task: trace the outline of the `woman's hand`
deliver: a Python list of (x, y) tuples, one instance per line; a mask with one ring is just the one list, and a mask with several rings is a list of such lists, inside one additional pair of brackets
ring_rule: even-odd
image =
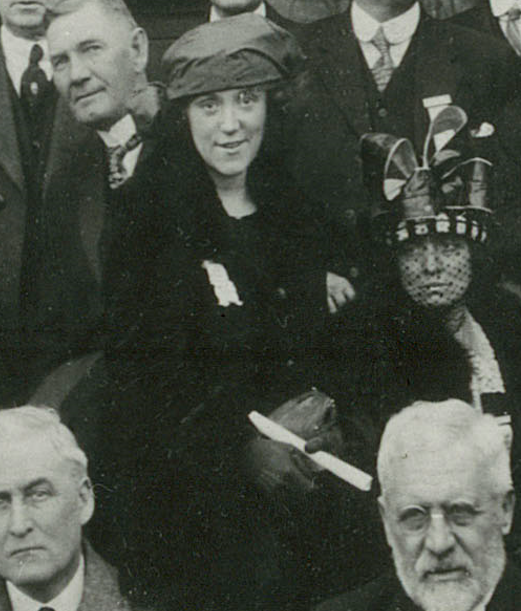
[[(248, 475), (261, 490), (270, 495), (282, 496), (286, 495), (299, 497), (312, 491), (316, 486), (317, 479), (323, 469), (303, 453), (286, 444), (259, 437), (250, 442), (246, 450), (245, 464)], [(305, 448), (311, 452), (321, 449), (329, 451), (338, 456), (342, 454), (343, 438), (337, 419), (336, 408), (333, 399), (315, 389), (286, 402), (270, 413), (269, 418), (308, 441)]]
[(314, 477), (320, 469), (302, 455), (303, 461), (295, 460), (298, 451), (286, 444), (259, 437), (250, 442), (247, 449), (246, 470), (258, 488), (269, 496), (300, 496), (313, 490), (314, 486)]
[(350, 301), (354, 300), (356, 293), (352, 285), (348, 279), (332, 272), (327, 272), (326, 280), (327, 296), (328, 309), (331, 314), (335, 314)]

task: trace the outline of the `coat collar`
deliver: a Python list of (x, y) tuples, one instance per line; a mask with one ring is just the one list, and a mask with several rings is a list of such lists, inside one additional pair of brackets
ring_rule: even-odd
[(119, 588), (117, 574), (116, 570), (105, 562), (92, 548), (88, 542), (84, 542), (85, 570), (85, 581), (83, 597), (77, 611), (131, 611), (128, 602), (122, 595)]

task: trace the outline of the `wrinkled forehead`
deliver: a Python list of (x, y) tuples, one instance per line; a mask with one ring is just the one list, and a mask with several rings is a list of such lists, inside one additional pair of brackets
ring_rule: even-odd
[(388, 477), (385, 484), (386, 498), (399, 502), (410, 502), (429, 505), (451, 503), (463, 498), (474, 500), (490, 494), (492, 489), (487, 466), (482, 455), (474, 445), (463, 442), (454, 444), (440, 444), (440, 446), (423, 449), (419, 448), (404, 448), (390, 456)]
[(26, 485), (30, 482), (42, 479), (64, 481), (71, 473), (71, 461), (63, 457), (48, 438), (43, 434), (36, 432), (17, 435), (8, 441), (0, 440), (0, 491)]
[(106, 9), (95, 0), (91, 0), (83, 4), (74, 11), (57, 15), (51, 20), (47, 32), (47, 39), (52, 52), (66, 50), (90, 41), (101, 41), (112, 46), (130, 44), (130, 34), (132, 30), (127, 20), (123, 17)]

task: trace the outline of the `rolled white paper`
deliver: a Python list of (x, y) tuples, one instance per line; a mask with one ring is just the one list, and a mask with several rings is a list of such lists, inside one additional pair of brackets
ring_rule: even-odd
[(253, 410), (248, 416), (250, 420), (259, 432), (272, 440), (288, 444), (302, 452), (311, 460), (323, 468), (329, 471), (344, 481), (363, 491), (370, 491), (373, 478), (369, 475), (361, 470), (338, 458), (327, 452), (319, 451), (312, 453), (305, 452), (305, 447), (306, 441), (279, 424)]

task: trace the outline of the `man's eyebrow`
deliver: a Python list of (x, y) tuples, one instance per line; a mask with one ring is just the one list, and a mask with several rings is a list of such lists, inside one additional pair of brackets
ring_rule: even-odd
[(51, 482), (46, 478), (42, 477), (32, 481), (25, 485), (23, 489), (25, 493), (26, 492), (29, 491), (34, 488), (43, 485), (47, 485), (53, 487)]
[(82, 48), (91, 44), (96, 43), (101, 43), (102, 41), (98, 38), (92, 37), (92, 38), (81, 40), (77, 45), (78, 48)]

